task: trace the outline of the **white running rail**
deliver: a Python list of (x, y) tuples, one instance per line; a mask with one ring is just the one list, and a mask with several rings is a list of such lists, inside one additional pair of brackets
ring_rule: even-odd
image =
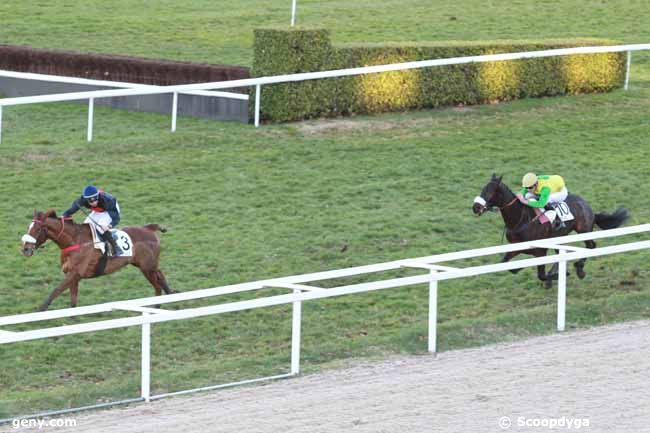
[[(650, 239), (590, 249), (569, 245), (581, 241), (650, 233), (650, 223), (634, 226), (521, 243), (504, 245), (329, 271), (245, 283), (162, 296), (114, 302), (89, 306), (10, 316), (0, 317), (0, 327), (115, 311), (135, 312), (141, 315), (71, 325), (47, 327), (25, 331), (0, 330), (0, 345), (10, 343), (134, 326), (142, 326), (142, 349), (141, 394), (139, 398), (120, 401), (113, 404), (137, 401), (148, 401), (174, 395), (296, 375), (300, 372), (301, 302), (339, 296), (423, 284), (429, 285), (428, 351), (436, 353), (437, 329), (437, 298), (438, 282), (442, 281), (540, 265), (559, 263), (557, 318), (557, 331), (565, 330), (566, 272), (567, 261), (620, 253), (650, 249)], [(293, 308), (292, 321), (291, 365), (288, 374), (151, 396), (150, 383), (150, 338), (151, 326), (156, 323), (194, 318), (292, 303)], [(205, 298), (272, 287), (286, 289), (290, 293), (249, 300), (176, 310), (157, 309), (150, 306)], [(518, 260), (504, 263), (465, 267), (450, 266), (441, 264), (470, 258), (481, 257), (528, 249), (532, 247), (540, 247), (558, 250), (559, 254), (538, 258)], [(424, 273), (413, 276), (326, 288), (318, 287), (314, 282), (395, 270), (401, 268), (423, 269)], [(64, 413), (70, 410), (47, 413), (47, 415)]]
[[(631, 58), (632, 51), (650, 50), (650, 44), (632, 44), (611, 46), (583, 47), (475, 56), (430, 60), (363, 67), (325, 71), (216, 82), (146, 88), (107, 90), (0, 99), (0, 139), (1, 141), (2, 108), (6, 106), (52, 102), (57, 102), (89, 99), (89, 106), (94, 98), (174, 93), (174, 95), (189, 91), (227, 89), (256, 86), (254, 119), (255, 126), (259, 127), (259, 121), (261, 98), (261, 86), (265, 85), (328, 78), (349, 76), (450, 65), (547, 57), (583, 54), (618, 52), (627, 52), (628, 57), (625, 84), (625, 90), (628, 88)], [(176, 107), (172, 106), (172, 130), (175, 130)], [(90, 122), (87, 128), (92, 129)], [(92, 121), (91, 115), (88, 121)]]
[[(105, 87), (113, 87), (121, 89), (152, 89), (161, 88), (161, 86), (133, 83), (90, 79), (42, 74), (0, 70), (0, 77), (11, 78), (26, 80), (51, 82), (92, 86)], [(171, 131), (176, 131), (177, 115), (177, 107), (178, 93), (196, 96), (225, 98), (229, 99), (248, 100), (249, 96), (245, 94), (219, 91), (193, 90), (194, 91), (177, 92), (173, 94), (172, 121)], [(92, 141), (94, 110), (94, 98), (89, 99), (87, 139), (88, 143)], [(0, 102), (0, 143), (1, 139), (2, 105), (5, 105)], [(8, 98), (3, 100), (14, 99), (21, 99), (20, 98)]]

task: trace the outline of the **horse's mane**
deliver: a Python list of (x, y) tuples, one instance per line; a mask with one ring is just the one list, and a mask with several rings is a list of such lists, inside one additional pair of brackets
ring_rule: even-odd
[(515, 193), (511, 190), (509, 186), (502, 181), (502, 176), (497, 176), (496, 173), (493, 173), (491, 181), (493, 182), (497, 182), (497, 183), (500, 187), (502, 186), (505, 190), (506, 192), (510, 192), (515, 197)]
[[(43, 219), (47, 219), (50, 218), (59, 220), (63, 219), (63, 217), (59, 217), (57, 214), (55, 209), (51, 208), (44, 212), (44, 213), (36, 211), (37, 216), (38, 215), (43, 215)], [(76, 225), (72, 219), (73, 218), (69, 218), (65, 217), (64, 222), (70, 222)]]
[(506, 184), (503, 182), (499, 183), (504, 187), (505, 191), (508, 192), (514, 196), (516, 195), (514, 191), (512, 191), (510, 187)]

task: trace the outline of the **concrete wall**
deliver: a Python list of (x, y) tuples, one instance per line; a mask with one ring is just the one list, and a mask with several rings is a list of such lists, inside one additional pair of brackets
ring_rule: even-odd
[[(178, 100), (178, 115), (230, 121), (249, 122), (248, 101), (243, 100), (200, 96), (186, 95), (180, 94)], [(50, 94), (114, 89), (114, 87), (107, 87), (20, 79), (16, 78), (0, 77), (0, 94), (6, 97), (32, 96)], [(151, 95), (105, 98), (95, 99), (95, 106), (106, 106), (133, 111), (164, 113), (171, 114), (172, 104), (172, 93), (162, 95)], [(76, 102), (86, 104), (88, 100)]]

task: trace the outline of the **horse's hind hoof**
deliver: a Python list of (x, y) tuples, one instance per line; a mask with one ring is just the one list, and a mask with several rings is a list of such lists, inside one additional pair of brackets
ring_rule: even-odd
[(576, 273), (579, 279), (584, 279), (586, 275), (585, 270), (581, 268), (577, 268), (579, 269), (576, 269)]
[(553, 279), (547, 277), (547, 278), (544, 283), (545, 290), (546, 289), (551, 289), (553, 285)]

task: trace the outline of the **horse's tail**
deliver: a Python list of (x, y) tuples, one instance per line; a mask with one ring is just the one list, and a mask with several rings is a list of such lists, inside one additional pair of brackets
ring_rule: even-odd
[(595, 221), (596, 225), (602, 229), (612, 229), (620, 227), (630, 216), (629, 211), (622, 207), (617, 208), (613, 214), (601, 213), (597, 213), (595, 216)]
[(164, 233), (168, 230), (166, 228), (158, 224), (148, 224), (143, 227), (153, 231), (159, 231), (163, 233)]

